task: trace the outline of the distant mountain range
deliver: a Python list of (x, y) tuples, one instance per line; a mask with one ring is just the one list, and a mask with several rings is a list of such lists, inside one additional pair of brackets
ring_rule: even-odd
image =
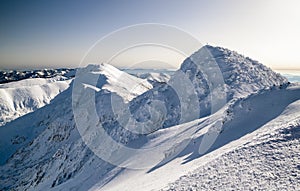
[(68, 78), (74, 77), (75, 75), (76, 70), (75, 69), (71, 69), (61, 68), (59, 69), (48, 69), (34, 70), (20, 71), (16, 70), (4, 71), (0, 71), (0, 84), (6, 83), (14, 81), (17, 81), (30, 78), (51, 78), (57, 76), (62, 76)]

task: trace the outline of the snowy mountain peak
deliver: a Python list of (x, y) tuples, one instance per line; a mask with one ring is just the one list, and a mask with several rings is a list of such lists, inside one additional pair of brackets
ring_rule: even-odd
[(223, 88), (226, 93), (227, 100), (239, 97), (244, 97), (250, 94), (258, 91), (262, 89), (268, 89), (275, 86), (283, 86), (288, 83), (287, 79), (269, 68), (258, 62), (228, 49), (219, 47), (215, 47), (207, 45), (200, 49), (184, 61), (180, 68), (183, 72), (187, 74), (190, 80), (193, 82), (195, 89), (202, 104), (201, 108), (204, 108), (204, 115), (209, 114), (210, 106), (209, 96), (212, 91), (212, 87), (217, 81)]
[[(207, 68), (209, 62), (215, 62), (219, 68), (223, 75), (225, 82), (233, 81), (235, 79), (239, 82), (246, 83), (244, 82), (257, 83), (261, 82), (265, 85), (269, 85), (273, 82), (274, 84), (271, 85), (280, 85), (288, 82), (286, 78), (278, 74), (262, 64), (250, 58), (237, 53), (236, 51), (232, 51), (228, 49), (220, 47), (215, 47), (210, 45), (206, 45), (201, 48), (184, 61), (182, 65), (181, 64), (181, 69), (184, 71), (191, 69), (195, 69), (193, 65), (197, 64), (199, 70), (206, 70), (205, 65)], [(230, 74), (235, 74), (235, 76), (231, 76)], [(244, 81), (237, 80), (238, 79), (243, 79)]]
[[(299, 102), (286, 110), (289, 105), (299, 99), (300, 87), (291, 85), (286, 88), (287, 80), (261, 64), (227, 49), (209, 46), (205, 46), (185, 60), (180, 69), (175, 74), (152, 85), (145, 79), (141, 79), (128, 74), (108, 64), (92, 64), (78, 70), (70, 88), (67, 83), (62, 89), (67, 89), (55, 97), (49, 104), (0, 127), (0, 134), (5, 135), (0, 138), (0, 190), (149, 190), (158, 190), (204, 164), (209, 164), (215, 158), (222, 160), (222, 155), (234, 150), (238, 147), (247, 148), (242, 144), (251, 143), (258, 130), (263, 128), (270, 137), (275, 128), (285, 129), (282, 125), (290, 121), (299, 120)], [(153, 152), (153, 156), (164, 160), (152, 169), (130, 171), (130, 169), (122, 168), (93, 153), (92, 148), (88, 147), (79, 131), (74, 106), (75, 104), (83, 114), (78, 116), (84, 122), (83, 127), (89, 128), (90, 138), (103, 138), (101, 133), (90, 128), (100, 129), (100, 123), (106, 134), (116, 142), (136, 151), (142, 163), (152, 164), (150, 155), (145, 155), (144, 150), (158, 148), (157, 152)], [(222, 109), (214, 113), (212, 97), (221, 97), (225, 94), (226, 100)], [(220, 133), (208, 154), (205, 146), (201, 147), (202, 141), (210, 139), (216, 133)], [(118, 152), (113, 152), (106, 156), (122, 161)], [(96, 119), (91, 114), (90, 102), (95, 104)], [(106, 152), (107, 147), (101, 147), (104, 139), (100, 139), (102, 142), (96, 142), (98, 146)], [(20, 80), (15, 87), (16, 91), (21, 91)], [(73, 102), (75, 97), (81, 103), (77, 105)], [(51, 93), (55, 93), (52, 88), (45, 87)], [(94, 126), (89, 126), (87, 122), (96, 122)], [(133, 160), (127, 160), (131, 165), (137, 162)], [(12, 88), (12, 84), (7, 83), (7, 89)], [(255, 147), (249, 154), (256, 153)], [(215, 178), (220, 175), (211, 173)], [(281, 141), (275, 140), (275, 146)], [(81, 106), (88, 106), (81, 110)], [(207, 176), (211, 185), (211, 178)], [(245, 154), (241, 153), (238, 159)], [(266, 160), (276, 161), (271, 158)], [(229, 177), (224, 175), (224, 180)], [(294, 145), (300, 145), (296, 141)]]
[[(138, 95), (139, 95), (152, 88), (152, 85), (145, 79), (141, 79), (124, 72), (109, 64), (105, 63), (99, 64), (90, 64), (84, 68), (78, 69), (76, 75), (76, 80), (82, 83), (87, 87), (91, 88), (97, 91), (104, 90), (108, 90), (109, 92), (113, 92), (117, 94), (123, 98), (126, 103), (131, 100)], [(97, 82), (93, 84), (91, 83), (97, 79)]]

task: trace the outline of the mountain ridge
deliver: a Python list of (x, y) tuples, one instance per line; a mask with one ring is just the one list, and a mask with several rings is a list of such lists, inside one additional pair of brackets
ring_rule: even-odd
[[(135, 140), (148, 140), (135, 147), (141, 148), (171, 141), (191, 131), (192, 135), (187, 145), (182, 141), (169, 143), (173, 146), (166, 150), (166, 162), (156, 166), (151, 171), (132, 171), (112, 165), (96, 156), (84, 143), (76, 127), (72, 105), (73, 88), (76, 81), (72, 81), (72, 85), (49, 104), (33, 112), (0, 127), (0, 134), (8, 136), (4, 139), (0, 139), (0, 151), (4, 164), (0, 166), (1, 177), (0, 189), (44, 190), (49, 189), (56, 190), (71, 189), (86, 190), (90, 188), (118, 190), (119, 187), (129, 191), (131, 185), (124, 181), (118, 181), (122, 176), (137, 173), (137, 186), (141, 186), (146, 177), (150, 178), (158, 185), (147, 185), (150, 187), (142, 187), (143, 190), (165, 185), (174, 181), (186, 172), (195, 169), (195, 165), (200, 165), (197, 160), (207, 155), (199, 156), (198, 150), (200, 142), (207, 133), (213, 132), (215, 125), (222, 121), (226, 124), (232, 121), (239, 121), (239, 117), (234, 117), (244, 112), (246, 117), (255, 111), (255, 115), (259, 116), (256, 100), (263, 106), (272, 106), (272, 102), (263, 101), (259, 96), (267, 98), (264, 94), (276, 95), (276, 92), (290, 93), (293, 99), (284, 100), (283, 107), (289, 103), (299, 99), (298, 93), (300, 88), (289, 84), (286, 79), (242, 56), (222, 49), (225, 54), (217, 59), (216, 55), (221, 55), (217, 47), (215, 52), (210, 47), (212, 54), (207, 51), (206, 47), (185, 60), (177, 75), (171, 77), (170, 81), (160, 83), (152, 88), (150, 83), (122, 72), (112, 66), (106, 64), (98, 65), (90, 65), (79, 70), (75, 80), (82, 78), (78, 84), (82, 91), (92, 91), (95, 96), (96, 107), (100, 121), (109, 135), (125, 145)], [(138, 123), (147, 121), (151, 115), (148, 109), (156, 105), (151, 105), (157, 100), (166, 105), (167, 115), (163, 118), (166, 122), (162, 130), (160, 121), (153, 123), (158, 126), (142, 135), (137, 135), (123, 128), (110, 108), (111, 96), (115, 96), (115, 100), (118, 106), (129, 104), (129, 108), (135, 120), (136, 127), (144, 127)], [(205, 67), (205, 63), (212, 60), (220, 67), (224, 82), (221, 90), (227, 90), (226, 101), (216, 112), (211, 112), (209, 96), (211, 96), (209, 90), (210, 82), (206, 75), (209, 71), (199, 68), (196, 64)], [(191, 81), (190, 87), (197, 90), (189, 92), (195, 96), (192, 100), (197, 99), (199, 106), (192, 102), (186, 106), (200, 107), (207, 112), (199, 113), (186, 121), (181, 121), (180, 100), (172, 87), (178, 82), (182, 82), (182, 76)], [(223, 133), (209, 153), (219, 152), (228, 140), (227, 135), (240, 129), (237, 128), (229, 128), (225, 124), (224, 129), (220, 129)], [(170, 164), (173, 169), (179, 170), (170, 174), (170, 179), (161, 178), (167, 182), (155, 181), (156, 173), (162, 176)], [(37, 131), (33, 137), (26, 137), (28, 128), (31, 131)], [(182, 146), (187, 146), (177, 157), (176, 152)], [(238, 136), (229, 137), (229, 141), (243, 139)], [(165, 110), (158, 107), (156, 113), (163, 114)], [(10, 151), (10, 155), (5, 153), (4, 145)], [(241, 75), (235, 72), (246, 69)], [(269, 81), (260, 75), (271, 77)], [(240, 85), (250, 83), (249, 88)], [(262, 78), (250, 79), (257, 75)], [(82, 97), (83, 101), (91, 97)], [(191, 168), (185, 169), (185, 163)], [(248, 130), (243, 129), (243, 136)], [(240, 103), (248, 106), (240, 107)], [(238, 67), (241, 61), (243, 67)], [(258, 67), (250, 70), (251, 66)], [(199, 56), (208, 55), (208, 58)], [(251, 129), (252, 134), (256, 129)], [(230, 77), (230, 71), (234, 76)], [(123, 113), (121, 109), (118, 114)], [(251, 72), (247, 73), (248, 68)]]

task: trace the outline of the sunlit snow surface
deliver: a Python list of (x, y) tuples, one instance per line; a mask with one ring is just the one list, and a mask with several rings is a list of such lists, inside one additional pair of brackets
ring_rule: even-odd
[[(146, 118), (147, 110), (140, 104), (151, 103), (157, 93), (172, 99), (172, 94), (165, 95), (165, 84), (171, 79), (173, 71), (137, 71), (133, 72), (136, 77), (126, 74), (114, 67), (106, 64), (89, 66), (85, 69), (89, 75), (99, 75), (97, 87), (86, 81), (84, 88), (95, 91), (95, 100), (100, 117), (108, 134), (115, 139), (139, 149), (155, 147), (168, 143), (171, 147), (165, 152), (166, 160), (148, 169), (136, 170), (121, 168), (108, 163), (94, 154), (82, 140), (75, 123), (72, 107), (72, 79), (59, 78), (39, 79), (25, 79), (0, 85), (1, 105), (2, 109), (0, 115), (2, 122), (0, 129), (0, 190), (104, 190), (128, 191), (167, 190), (295, 190), (299, 189), (300, 163), (299, 159), (300, 131), (300, 88), (299, 84), (289, 84), (286, 79), (257, 62), (226, 49), (208, 46), (218, 64), (224, 78), (228, 103), (215, 113), (210, 113), (209, 100), (209, 92), (206, 79), (188, 58), (180, 67), (188, 76), (197, 92), (199, 105), (203, 110), (198, 119), (178, 125), (179, 112), (175, 111), (169, 117), (165, 126), (143, 136), (138, 136), (123, 130), (114, 119), (109, 107), (110, 94), (116, 95), (132, 106), (132, 110), (140, 120)], [(216, 140), (208, 150), (203, 149), (200, 145), (214, 133), (220, 133)], [(173, 141), (186, 134), (190, 135), (189, 140)], [(131, 88), (140, 83), (141, 88)], [(169, 160), (173, 153), (178, 154)], [(169, 103), (177, 103), (171, 99)], [(194, 58), (198, 57), (196, 52)]]

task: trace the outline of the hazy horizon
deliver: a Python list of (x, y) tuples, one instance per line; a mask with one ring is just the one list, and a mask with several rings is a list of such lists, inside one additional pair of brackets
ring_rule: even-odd
[[(27, 67), (23, 67), (19, 66), (21, 67), (7, 68), (0, 68), (0, 71), (6, 71), (15, 70), (19, 71), (34, 70), (52, 69), (68, 68), (73, 69), (78, 67), (79, 66), (72, 67), (64, 66), (50, 67), (52, 66), (46, 67), (41, 66), (37, 67), (30, 67), (32, 66)], [(119, 69), (124, 70), (129, 70), (133, 69), (140, 70), (175, 70), (177, 69), (171, 68), (152, 68), (148, 67), (144, 68), (142, 67), (130, 68), (115, 66), (116, 67)], [(273, 70), (278, 72), (281, 71), (281, 72), (286, 71), (290, 73), (293, 73), (294, 70), (297, 74), (298, 72), (299, 74), (300, 68), (270, 68)]]

